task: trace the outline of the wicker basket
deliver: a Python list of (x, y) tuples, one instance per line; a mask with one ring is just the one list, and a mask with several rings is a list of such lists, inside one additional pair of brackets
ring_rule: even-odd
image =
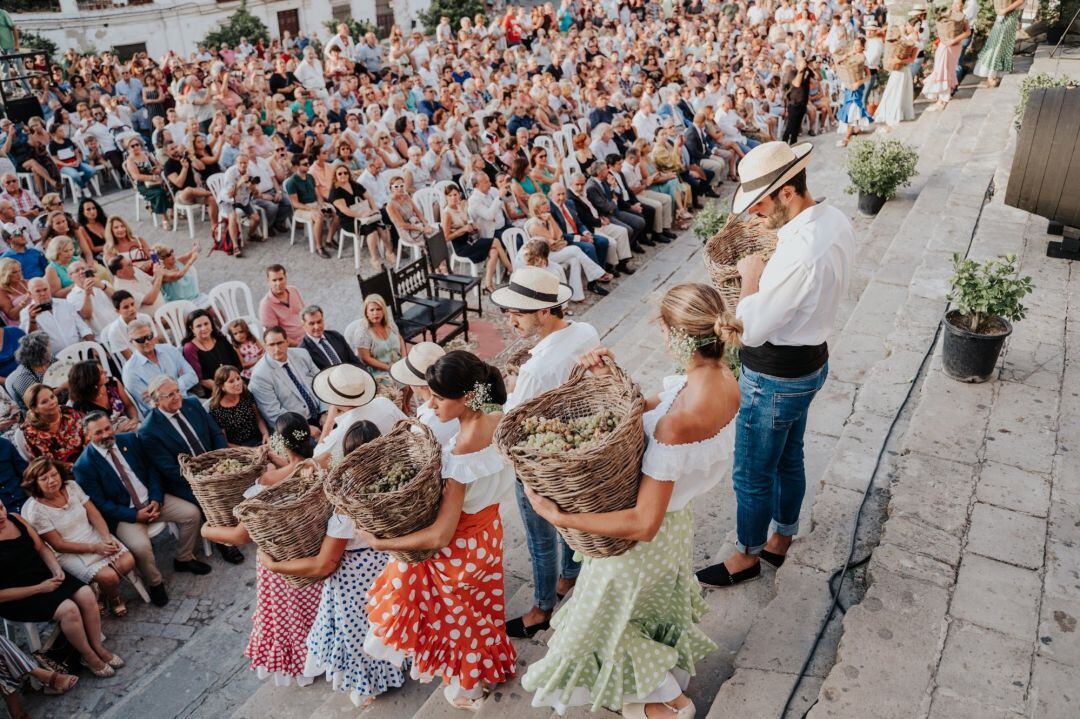
[(836, 65), (835, 71), (837, 76), (841, 83), (845, 88), (854, 89), (861, 85), (864, 81), (866, 76), (865, 63), (863, 56), (859, 54), (851, 54), (846, 57)]
[[(380, 538), (396, 538), (432, 525), (440, 507), (443, 487), (441, 456), (441, 448), (430, 429), (415, 419), (400, 420), (390, 432), (364, 445), (345, 457), (327, 476), (323, 486), (326, 497), (339, 513), (347, 515), (360, 527)], [(385, 475), (397, 463), (404, 461), (419, 469), (416, 475), (405, 487), (393, 492), (364, 493), (362, 489)], [(399, 560), (411, 563), (420, 562), (434, 555), (438, 549), (390, 552)]]
[(521, 366), (531, 357), (531, 351), (535, 345), (535, 342), (521, 340), (508, 347), (497, 357), (493, 360), (493, 364), (501, 369), (503, 375), (519, 374)]
[[(237, 521), (232, 511), (243, 499), (243, 492), (253, 485), (265, 470), (267, 462), (267, 447), (253, 448), (228, 448), (210, 451), (197, 456), (181, 454), (178, 459), (182, 475), (188, 482), (205, 515), (208, 524), (213, 527), (236, 527)], [(226, 459), (234, 459), (244, 464), (246, 469), (230, 474), (216, 475), (208, 473), (217, 463)]]
[(737, 268), (738, 261), (744, 257), (754, 254), (760, 254), (767, 261), (775, 250), (777, 239), (776, 232), (765, 229), (758, 224), (738, 219), (733, 214), (718, 233), (705, 244), (703, 252), (704, 263), (713, 284), (721, 294), (729, 310), (733, 312), (737, 306), (741, 289), (741, 281)]
[[(234, 516), (243, 523), (249, 535), (258, 547), (276, 561), (281, 561), (316, 556), (320, 551), (332, 508), (323, 491), (322, 483), (323, 475), (309, 459), (297, 466), (292, 475), (255, 496), (242, 502), (233, 509)], [(321, 581), (318, 577), (301, 577), (282, 575), (286, 582), (297, 589)]]
[(891, 40), (886, 42), (884, 52), (883, 65), (887, 71), (896, 71), (901, 70), (915, 59), (917, 53), (917, 49), (914, 44), (901, 40)]
[(936, 34), (944, 41), (948, 41), (957, 37), (965, 32), (967, 25), (965, 16), (961, 13), (949, 13), (943, 15), (937, 19), (936, 26)]
[[(506, 414), (497, 429), (493, 441), (502, 455), (512, 462), (519, 480), (538, 493), (554, 501), (565, 511), (574, 513), (615, 511), (631, 507), (636, 503), (645, 438), (641, 417), (645, 405), (637, 384), (620, 368), (612, 364), (611, 376), (593, 376), (580, 366), (575, 367), (566, 383), (523, 403)], [(568, 419), (592, 415), (605, 410), (612, 410), (619, 418), (617, 426), (593, 446), (555, 454), (518, 446), (525, 437), (521, 422), (529, 416)], [(617, 556), (631, 549), (636, 541), (606, 537), (580, 531), (559, 528), (560, 532), (571, 547), (585, 555), (595, 558)]]

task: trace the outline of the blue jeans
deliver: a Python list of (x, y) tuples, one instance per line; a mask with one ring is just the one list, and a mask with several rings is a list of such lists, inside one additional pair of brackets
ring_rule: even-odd
[(594, 234), (592, 243), (584, 242), (571, 242), (569, 243), (579, 248), (587, 256), (602, 267), (606, 264), (606, 260), (608, 247), (608, 238)]
[(800, 510), (805, 490), (803, 439), (810, 404), (828, 376), (827, 362), (820, 370), (802, 377), (787, 379), (759, 373), (743, 367), (739, 379), (741, 399), (737, 420), (733, 482), (737, 503), (737, 548), (740, 553), (759, 554), (767, 539), (771, 521), (773, 531), (784, 536), (794, 536), (798, 531)]
[[(534, 590), (534, 605), (546, 612), (552, 611), (557, 601), (556, 590), (557, 581), (560, 576), (569, 580), (576, 580), (582, 564), (573, 560), (573, 551), (554, 527), (536, 513), (524, 493), (522, 484), (518, 482), (515, 487), (518, 506), (525, 526), (527, 545), (531, 560)], [(561, 549), (561, 563), (559, 554)]]
[(59, 171), (64, 175), (74, 178), (79, 187), (85, 189), (96, 172), (95, 169), (85, 162), (81, 162), (78, 166), (58, 166)]
[(960, 82), (963, 78), (965, 74), (964, 65), (963, 65), (967, 50), (968, 50), (973, 40), (973, 35), (969, 35), (961, 44), (961, 49), (957, 64), (956, 73), (957, 82)]

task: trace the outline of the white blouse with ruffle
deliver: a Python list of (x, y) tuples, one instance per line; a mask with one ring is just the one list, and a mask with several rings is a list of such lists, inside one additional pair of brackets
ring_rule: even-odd
[(513, 487), (516, 476), (512, 465), (498, 453), (493, 443), (476, 452), (457, 455), (453, 454), (456, 443), (456, 436), (443, 448), (442, 461), (442, 475), (444, 479), (452, 479), (466, 486), (466, 493), (462, 513), (474, 514), (493, 504), (497, 504), (513, 496)]
[(673, 512), (681, 510), (694, 498), (708, 492), (724, 477), (729, 474), (733, 466), (734, 446), (736, 424), (734, 420), (730, 422), (713, 436), (704, 440), (674, 445), (662, 443), (655, 438), (656, 427), (659, 421), (668, 411), (686, 382), (686, 376), (670, 376), (664, 378), (659, 405), (642, 416), (647, 442), (642, 464), (642, 473), (656, 480), (676, 482), (666, 511)]

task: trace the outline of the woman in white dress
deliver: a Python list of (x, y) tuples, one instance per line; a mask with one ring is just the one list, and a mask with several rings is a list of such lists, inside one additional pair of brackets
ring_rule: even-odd
[[(874, 122), (882, 126), (882, 131), (889, 131), (901, 122), (913, 120), (915, 116), (914, 107), (914, 85), (910, 62), (899, 70), (889, 70), (888, 80), (879, 105), (874, 116)], [(913, 29), (909, 24), (905, 31), (905, 35), (910, 37), (913, 33)]]
[(422, 342), (412, 347), (406, 356), (391, 365), (389, 373), (394, 380), (414, 390), (419, 401), (416, 412), (418, 420), (431, 429), (440, 445), (446, 446), (460, 430), (460, 423), (458, 419), (440, 420), (436, 414), (432, 404), (432, 394), (427, 385), (426, 376), (427, 369), (445, 354), (445, 350), (434, 342)]
[(66, 465), (46, 456), (32, 461), (24, 472), (22, 486), (30, 497), (22, 507), (21, 514), (56, 554), (60, 566), (71, 575), (86, 583), (97, 582), (108, 602), (112, 613), (118, 617), (126, 615), (127, 610), (119, 588), (122, 576), (134, 570), (134, 559), (125, 546), (109, 532), (107, 523), (87, 495), (72, 479)]
[[(554, 630), (546, 657), (528, 667), (521, 686), (534, 693), (533, 705), (551, 707), (562, 714), (569, 706), (607, 707), (630, 719), (692, 719), (696, 709), (684, 692), (698, 662), (717, 647), (697, 626), (706, 609), (693, 568), (692, 500), (712, 490), (730, 471), (734, 457), (735, 419), (740, 403), (739, 385), (724, 358), (726, 345), (737, 343), (741, 327), (713, 287), (689, 282), (670, 289), (661, 302), (660, 318), (671, 352), (687, 371), (683, 376), (665, 378), (663, 392), (647, 400), (643, 422), (648, 442), (642, 464), (642, 477), (635, 506), (625, 510), (601, 513), (566, 514), (553, 502), (525, 489), (537, 513), (554, 525), (639, 541), (630, 551), (618, 556), (599, 559), (585, 558), (572, 596), (550, 622)], [(609, 372), (603, 359), (613, 357), (608, 349), (598, 348), (579, 360), (596, 375)]]

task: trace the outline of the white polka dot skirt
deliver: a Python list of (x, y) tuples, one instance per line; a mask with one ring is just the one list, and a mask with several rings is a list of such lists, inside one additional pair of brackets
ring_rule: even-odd
[(585, 558), (571, 598), (552, 618), (554, 630), (546, 656), (529, 667), (521, 681), (524, 689), (563, 705), (581, 704), (585, 695), (594, 712), (603, 707), (619, 712), (625, 697), (646, 697), (660, 686), (674, 668), (693, 676), (696, 663), (718, 647), (696, 625), (707, 610), (692, 565), (693, 523), (690, 507), (667, 514), (657, 535), (651, 542), (640, 542), (626, 554), (608, 558)]

